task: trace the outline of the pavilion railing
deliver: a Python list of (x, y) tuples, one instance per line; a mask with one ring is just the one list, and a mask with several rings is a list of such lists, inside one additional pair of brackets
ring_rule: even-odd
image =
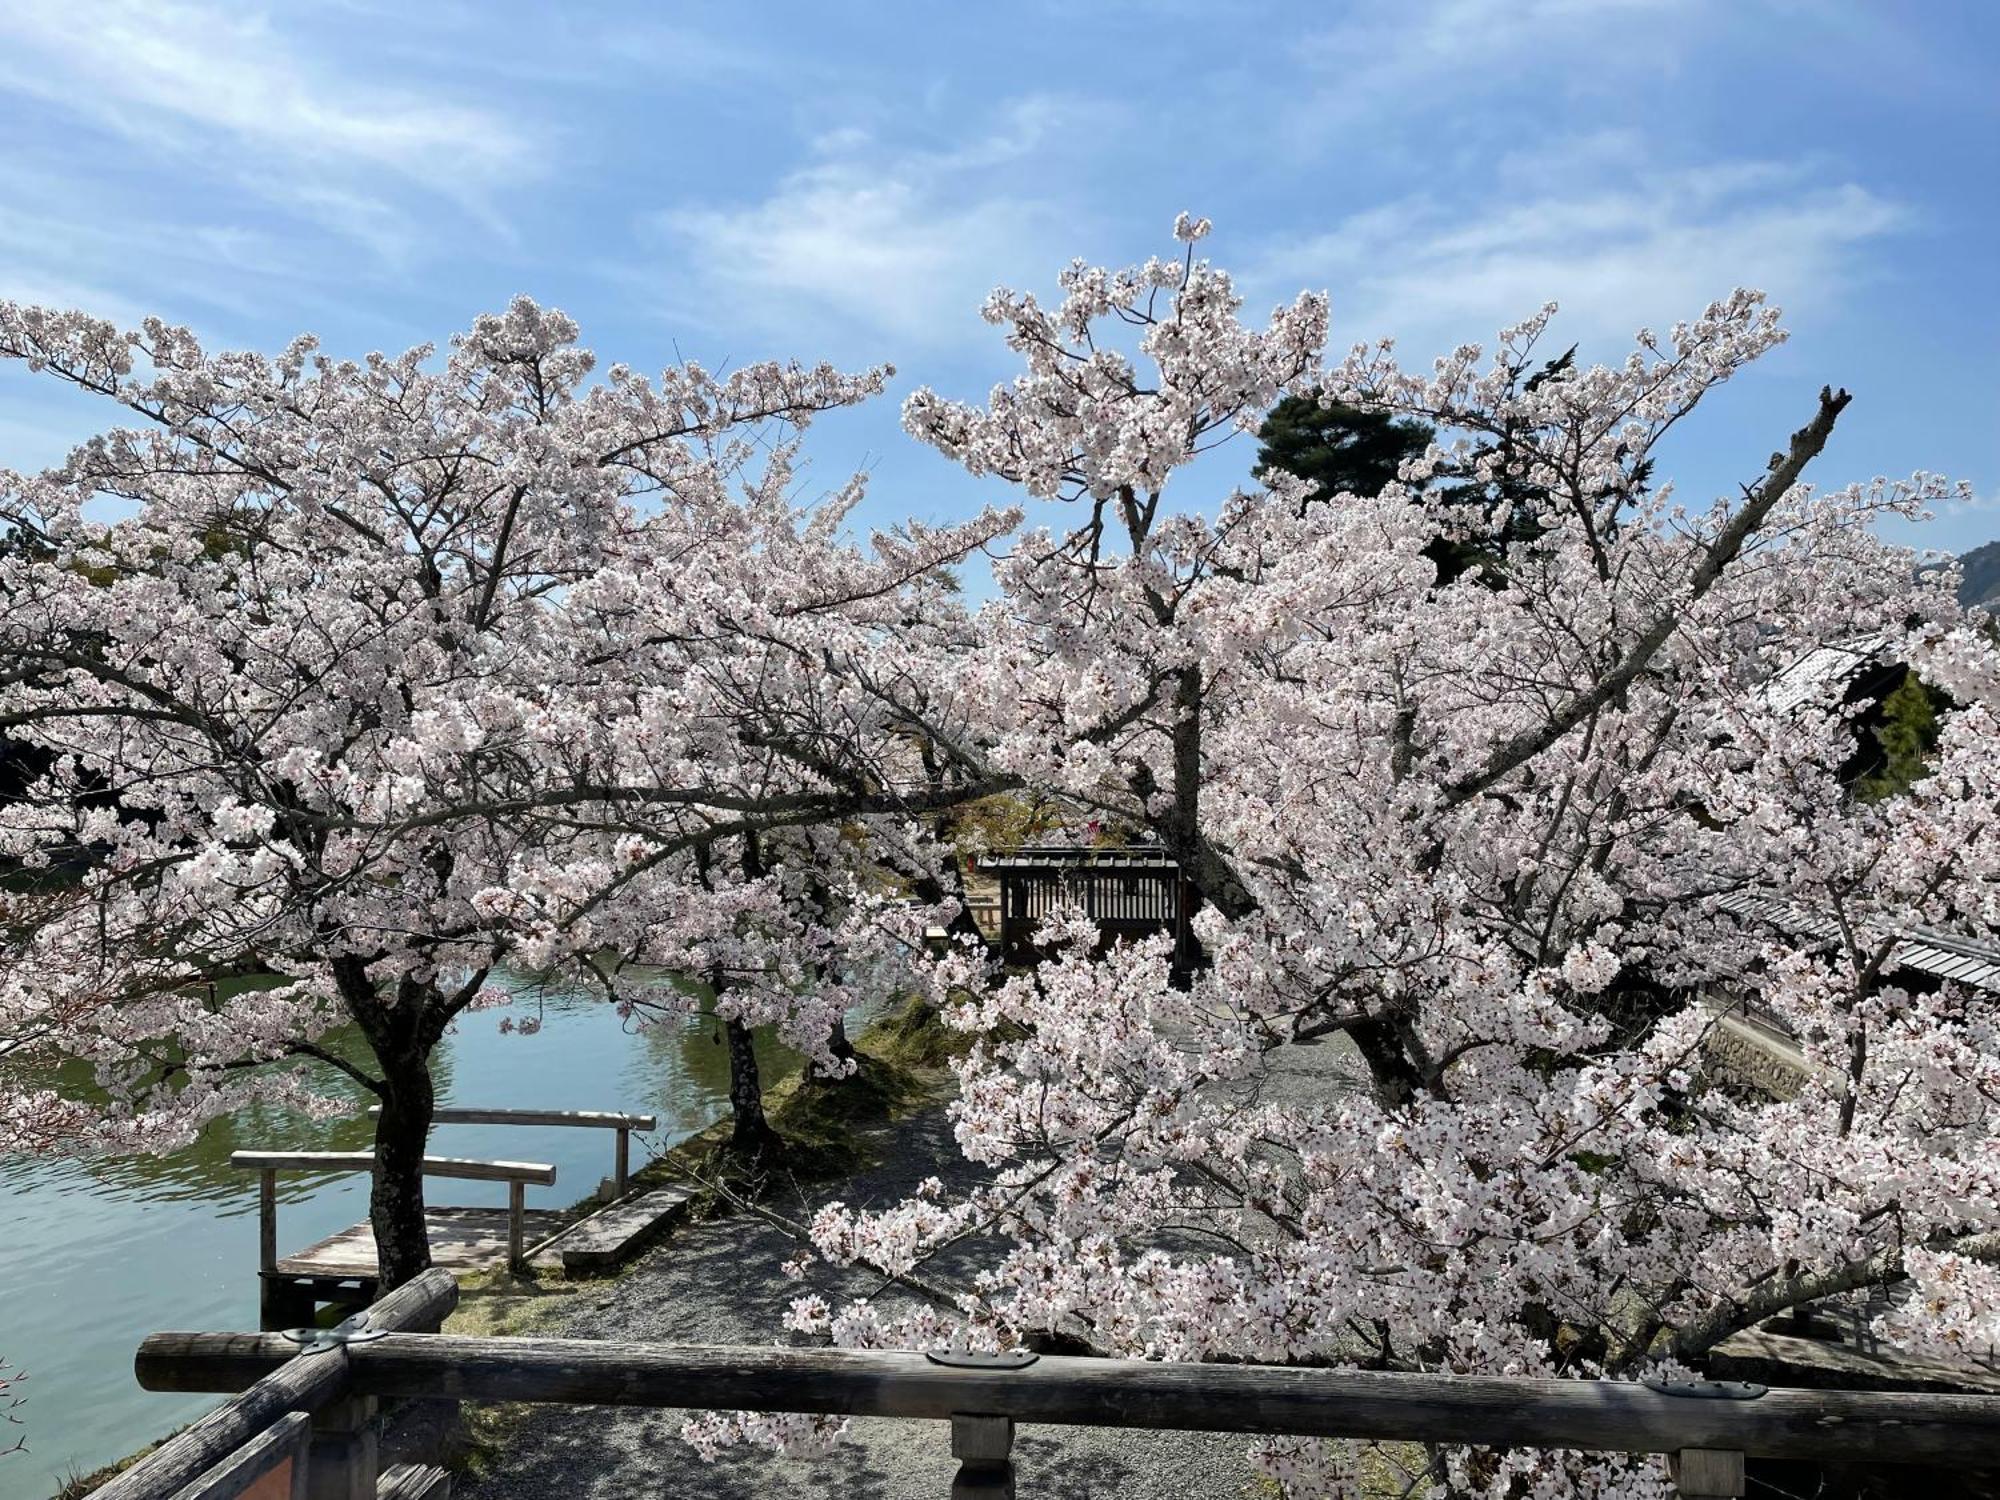
[[(432, 1125), (470, 1124), (533, 1127), (597, 1128), (615, 1130), (614, 1169), (610, 1190), (612, 1198), (623, 1198), (630, 1189), (630, 1139), (633, 1132), (649, 1133), (656, 1129), (658, 1119), (650, 1114), (588, 1110), (539, 1110), (533, 1109), (442, 1106), (433, 1110)], [(379, 1120), (381, 1108), (375, 1105), (367, 1110), (368, 1117)]]

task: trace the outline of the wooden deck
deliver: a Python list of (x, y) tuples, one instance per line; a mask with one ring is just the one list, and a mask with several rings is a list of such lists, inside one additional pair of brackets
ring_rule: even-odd
[[(630, 1196), (630, 1135), (655, 1128), (654, 1116), (619, 1112), (453, 1107), (436, 1110), (433, 1122), (600, 1128), (615, 1131), (614, 1176), (598, 1191), (603, 1207), (578, 1219), (572, 1212), (526, 1209), (526, 1187), (554, 1185), (557, 1173), (554, 1164), (424, 1156), (422, 1176), (505, 1182), (509, 1191), (507, 1208), (440, 1207), (427, 1209), (425, 1221), (433, 1266), (457, 1275), (503, 1267), (523, 1276), (535, 1268), (559, 1268), (569, 1273), (618, 1265), (685, 1208), (693, 1193), (681, 1187), (665, 1187)], [(305, 1326), (315, 1322), (322, 1302), (353, 1310), (373, 1301), (381, 1274), (371, 1224), (365, 1220), (290, 1255), (279, 1255), (277, 1176), (283, 1171), (364, 1172), (376, 1165), (373, 1151), (328, 1152), (243, 1150), (231, 1153), (231, 1165), (259, 1173), (259, 1271), (261, 1327), (270, 1331)]]
[[(657, 1233), (682, 1214), (693, 1195), (692, 1189), (669, 1185), (576, 1219), (556, 1210), (523, 1210), (522, 1218), (529, 1265), (538, 1270), (557, 1269), (572, 1274), (613, 1268), (632, 1256)], [(321, 1301), (359, 1307), (373, 1299), (378, 1289), (379, 1271), (371, 1224), (365, 1220), (277, 1261), (261, 1274), (263, 1323), (266, 1328), (300, 1326), (311, 1322)], [(504, 1267), (509, 1259), (509, 1210), (498, 1208), (440, 1207), (427, 1209), (426, 1222), (434, 1265), (459, 1275)]]
[[(456, 1272), (488, 1269), (505, 1263), (508, 1250), (509, 1213), (505, 1208), (437, 1207), (426, 1211), (426, 1224), (434, 1264)], [(346, 1280), (374, 1280), (378, 1269), (371, 1225), (365, 1220), (277, 1261), (274, 1274), (284, 1277)], [(567, 1216), (554, 1210), (526, 1210), (522, 1218), (529, 1243), (555, 1234)]]

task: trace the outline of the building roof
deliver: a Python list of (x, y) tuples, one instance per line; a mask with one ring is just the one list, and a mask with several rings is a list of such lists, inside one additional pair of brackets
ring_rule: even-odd
[(982, 874), (1015, 874), (1048, 873), (1087, 869), (1166, 873), (1177, 872), (1177, 863), (1165, 849), (1158, 846), (1070, 846), (1046, 845), (1005, 848), (978, 857), (977, 868)]
[[(1832, 684), (1848, 682), (1870, 666), (1884, 663), (1887, 639), (1879, 634), (1868, 634), (1843, 643), (1818, 647), (1791, 661), (1764, 685), (1765, 698), (1770, 707), (1782, 711), (1796, 708)], [(1912, 928), (1901, 935), (1889, 958), (1890, 965), (2000, 994), (2000, 946), (1921, 928)], [(1833, 942), (1839, 939), (1839, 928), (1832, 918), (1759, 893), (1744, 891), (1718, 898), (1717, 907), (1738, 916), (1762, 920), (1790, 934)]]
[(1786, 664), (1764, 686), (1763, 691), (1768, 707), (1781, 712), (1797, 708), (1829, 684), (1849, 680), (1880, 657), (1887, 644), (1883, 636), (1871, 634), (1844, 643), (1817, 647)]
[[(1890, 954), (1889, 963), (1894, 968), (1910, 970), (2000, 994), (2000, 946), (1921, 928), (1911, 928), (1901, 935)], [(1718, 908), (1737, 916), (1760, 920), (1791, 934), (1833, 942), (1840, 940), (1839, 926), (1832, 918), (1759, 893), (1744, 891), (1721, 896), (1714, 902)]]

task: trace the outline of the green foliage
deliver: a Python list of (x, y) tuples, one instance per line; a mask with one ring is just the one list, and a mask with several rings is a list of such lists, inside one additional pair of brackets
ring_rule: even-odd
[(1259, 455), (1253, 474), (1261, 480), (1274, 470), (1294, 475), (1312, 484), (1311, 500), (1323, 501), (1343, 492), (1372, 497), (1397, 479), (1400, 464), (1423, 453), (1433, 439), (1433, 429), (1420, 422), (1337, 403), (1324, 404), (1314, 395), (1285, 396), (1269, 413), (1259, 435)]
[(976, 844), (990, 849), (1037, 843), (1062, 830), (1075, 827), (1090, 816), (1072, 804), (1034, 792), (998, 794), (954, 807), (938, 817), (939, 833), (961, 849)]
[(1864, 802), (1878, 801), (1909, 789), (1925, 772), (1939, 740), (1939, 715), (1951, 705), (1948, 697), (1906, 669), (1899, 682), (1857, 725), (1862, 769), (1854, 781), (1855, 795)]
[(922, 997), (914, 995), (870, 1025), (856, 1045), (886, 1066), (917, 1080), (943, 1079), (953, 1061), (969, 1053), (975, 1038), (945, 1025), (936, 1008)]
[(51, 1500), (83, 1500), (138, 1463), (185, 1429), (178, 1427), (165, 1436), (110, 1464), (89, 1472), (70, 1471), (60, 1480)]
[[(1273, 408), (1260, 431), (1259, 456), (1252, 475), (1262, 480), (1274, 471), (1295, 475), (1311, 484), (1307, 503), (1324, 502), (1343, 492), (1372, 497), (1398, 478), (1403, 463), (1424, 453), (1436, 436), (1434, 429), (1418, 420), (1322, 400), (1310, 392), (1285, 397)], [(1508, 545), (1533, 541), (1539, 533), (1531, 507), (1545, 496), (1521, 476), (1527, 466), (1519, 447), (1526, 434), (1509, 429), (1481, 437), (1464, 464), (1441, 466), (1429, 480), (1408, 482), (1411, 493), (1434, 497), (1448, 507), (1448, 532), (1424, 548), (1444, 585), (1472, 571), (1496, 586), (1502, 579)], [(1524, 387), (1530, 391), (1549, 381), (1567, 379), (1574, 368), (1574, 347), (1529, 375)], [(1644, 470), (1631, 477), (1643, 487)]]

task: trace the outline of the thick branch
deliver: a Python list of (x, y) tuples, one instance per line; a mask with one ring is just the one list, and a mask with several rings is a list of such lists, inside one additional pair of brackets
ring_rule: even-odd
[(1449, 810), (1488, 790), (1615, 699), (1640, 676), (1674, 632), (1687, 606), (1704, 597), (1751, 536), (1826, 444), (1839, 415), (1851, 399), (1849, 393), (1823, 387), (1814, 419), (1793, 435), (1787, 452), (1778, 456), (1762, 482), (1750, 494), (1742, 510), (1724, 527), (1695, 568), (1685, 600), (1663, 609), (1606, 676), (1538, 726), (1518, 734), (1496, 747), (1479, 770), (1448, 785), (1438, 811)]
[[(1724, 1301), (1675, 1332), (1669, 1350), (1679, 1360), (1692, 1363), (1729, 1336), (1798, 1305), (1868, 1286), (1891, 1283), (1903, 1279), (1903, 1246), (1892, 1246), (1864, 1259), (1788, 1278), (1771, 1278), (1739, 1297)], [(1942, 1236), (1927, 1242), (1926, 1248), (1951, 1251), (1972, 1260), (2000, 1261), (2000, 1231), (1960, 1237)]]

